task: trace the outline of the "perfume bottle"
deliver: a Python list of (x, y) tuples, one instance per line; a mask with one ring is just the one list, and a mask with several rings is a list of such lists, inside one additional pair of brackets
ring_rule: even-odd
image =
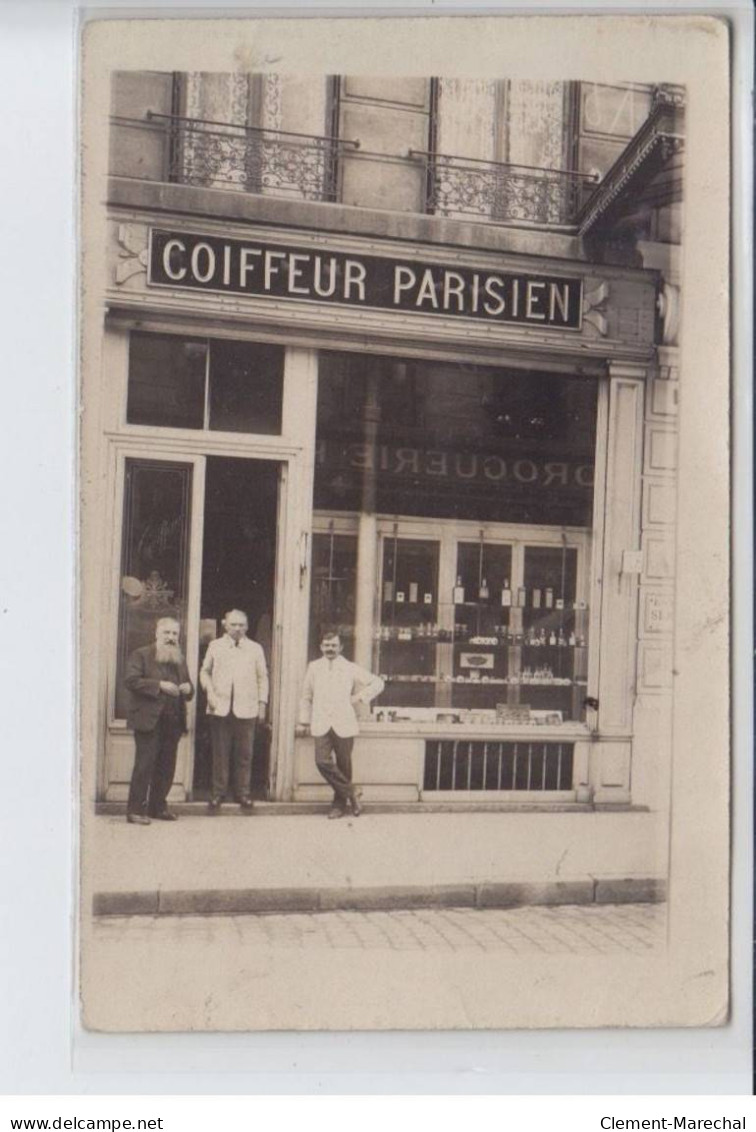
[(512, 603), (512, 592), (509, 586), (509, 579), (505, 579), (501, 595), (501, 603), (502, 607), (511, 607)]
[(453, 590), (453, 603), (456, 605), (465, 603), (465, 593), (461, 577), (459, 575)]

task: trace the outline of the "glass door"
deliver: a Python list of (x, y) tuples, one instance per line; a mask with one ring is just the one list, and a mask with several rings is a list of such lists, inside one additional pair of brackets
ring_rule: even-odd
[[(200, 457), (166, 460), (131, 451), (118, 463), (118, 496), (123, 503), (116, 522), (121, 537), (115, 564), (115, 650), (108, 684), (105, 759), (100, 787), (107, 799), (125, 800), (133, 766), (134, 750), (133, 736), (127, 726), (129, 695), (124, 682), (127, 659), (135, 649), (154, 643), (156, 625), (161, 618), (174, 617), (181, 625), (180, 643), (194, 680), (192, 659), (196, 644), (192, 560), (195, 552), (197, 501), (202, 485), (204, 467)], [(194, 720), (194, 704), (188, 705), (188, 734), (180, 739), (173, 797), (185, 796), (191, 755), (191, 736)]]

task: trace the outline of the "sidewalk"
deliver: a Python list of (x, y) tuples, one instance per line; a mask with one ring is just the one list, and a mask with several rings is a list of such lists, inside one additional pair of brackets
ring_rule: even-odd
[(655, 815), (643, 812), (608, 813), (544, 812), (443, 813), (366, 812), (358, 819), (326, 820), (325, 813), (291, 813), (263, 804), (248, 818), (229, 805), (227, 815), (209, 819), (200, 807), (173, 823), (154, 822), (148, 827), (127, 824), (123, 815), (102, 815), (86, 822), (81, 856), (87, 865), (83, 886), (84, 899), (96, 915), (248, 914), (286, 912), (369, 911), (431, 907), (499, 908), (529, 905), (640, 903), (664, 900), (663, 855), (654, 841)]

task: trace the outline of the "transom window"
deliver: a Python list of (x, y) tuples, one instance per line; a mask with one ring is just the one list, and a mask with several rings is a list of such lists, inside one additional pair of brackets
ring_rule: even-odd
[(281, 434), (284, 350), (282, 346), (243, 341), (187, 337), (135, 331), (130, 335), (127, 410), (127, 423), (170, 428), (277, 435)]

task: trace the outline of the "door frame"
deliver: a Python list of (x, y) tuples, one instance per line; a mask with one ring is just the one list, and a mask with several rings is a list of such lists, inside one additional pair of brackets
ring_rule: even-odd
[[(279, 716), (283, 667), (280, 658), (283, 643), (282, 626), (282, 609), (286, 604), (286, 583), (283, 547), (285, 541), (287, 498), (291, 455), (275, 457), (268, 452), (246, 451), (240, 452), (205, 452), (200, 456), (202, 489), (196, 501), (193, 494), (192, 505), (198, 520), (190, 534), (189, 568), (191, 581), (189, 587), (189, 618), (194, 627), (194, 657), (199, 657), (199, 629), (201, 612), (205, 513), (205, 493), (207, 458), (243, 459), (277, 465), (276, 532), (275, 566), (271, 615), (271, 639), (270, 654), (267, 658), (270, 682), (270, 702), (274, 709), (268, 713), (268, 721), (271, 729), (269, 758), (266, 788), (270, 796), (274, 779), (274, 756), (278, 749), (278, 736), (281, 730)], [(185, 793), (188, 801), (193, 797), (197, 731), (197, 696), (192, 713), (187, 756)], [(196, 675), (197, 684), (199, 680), (199, 669)]]
[[(103, 749), (97, 772), (97, 796), (106, 800), (125, 800), (129, 780), (113, 773), (127, 743), (133, 753), (133, 738), (125, 720), (115, 718), (115, 682), (117, 661), (126, 459), (189, 464), (192, 468), (188, 545), (187, 585), (186, 652), (194, 682), (199, 676), (191, 668), (199, 654), (199, 625), (204, 531), (205, 477), (207, 456), (260, 460), (278, 465), (276, 557), (272, 616), (271, 699), (275, 710), (270, 714), (271, 736), (268, 789), (272, 796), (275, 791), (277, 754), (287, 756), (284, 747), (279, 751), (278, 737), (286, 732), (286, 711), (283, 674), (287, 634), (283, 632), (282, 612), (293, 599), (294, 572), (286, 552), (292, 509), (289, 499), (292, 465), (296, 465), (301, 456), (290, 444), (272, 443), (267, 436), (260, 445), (245, 436), (242, 442), (197, 443), (161, 438), (140, 436), (111, 438), (109, 446), (109, 526), (112, 533), (112, 552), (107, 570), (107, 615), (104, 619), (104, 654), (107, 660), (103, 667), (100, 703), (104, 705)], [(197, 696), (187, 706), (187, 732), (180, 740), (172, 797), (176, 801), (191, 799), (194, 774)]]

